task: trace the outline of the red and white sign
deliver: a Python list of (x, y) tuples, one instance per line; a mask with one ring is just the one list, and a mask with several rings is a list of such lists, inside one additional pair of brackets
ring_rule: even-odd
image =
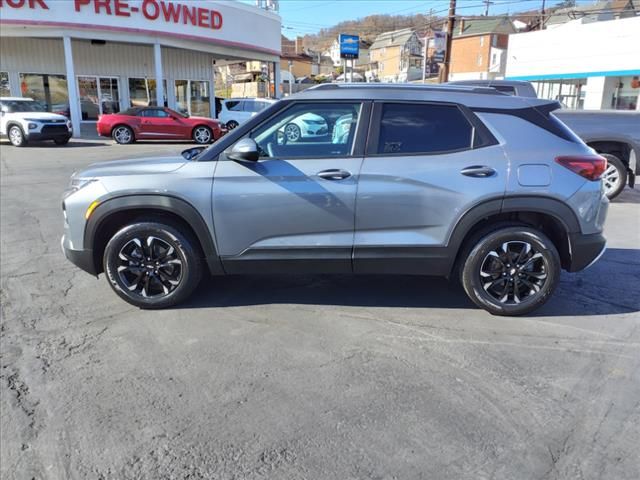
[(57, 27), (130, 32), (134, 34), (148, 34), (192, 40), (204, 40), (226, 46), (246, 48), (280, 55), (280, 18), (272, 13), (236, 2), (160, 0), (0, 0), (0, 23), (10, 25), (37, 25)]

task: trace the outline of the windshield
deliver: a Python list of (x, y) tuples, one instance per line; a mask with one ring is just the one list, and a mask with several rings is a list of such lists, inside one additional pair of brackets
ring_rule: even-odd
[(45, 108), (37, 102), (28, 100), (3, 100), (1, 103), (1, 107), (2, 111), (9, 113), (28, 112), (46, 112)]

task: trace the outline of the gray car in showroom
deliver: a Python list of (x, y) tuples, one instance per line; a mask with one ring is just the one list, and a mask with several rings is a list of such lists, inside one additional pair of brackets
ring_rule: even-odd
[[(274, 104), (209, 147), (186, 150), (181, 157), (152, 158), (99, 163), (73, 175), (63, 201), (64, 223), (63, 249), (68, 259), (92, 275), (104, 272), (112, 288), (124, 300), (145, 309), (173, 306), (189, 298), (203, 275), (323, 273), (328, 274), (413, 274), (459, 278), (472, 302), (496, 315), (528, 314), (546, 302), (557, 286), (562, 269), (575, 273), (593, 263), (605, 249), (603, 229), (608, 206), (601, 179), (607, 163), (554, 116), (558, 102), (503, 95), (490, 88), (328, 84), (312, 88)], [(291, 143), (285, 133), (287, 126), (310, 114), (323, 118), (328, 134)]]

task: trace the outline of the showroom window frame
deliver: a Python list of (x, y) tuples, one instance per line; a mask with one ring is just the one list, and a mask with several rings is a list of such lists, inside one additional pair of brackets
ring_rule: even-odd
[(178, 97), (176, 94), (176, 82), (181, 81), (187, 81), (187, 89), (189, 96), (187, 103), (187, 112), (189, 116), (192, 116), (191, 105), (191, 82), (205, 82), (208, 84), (209, 94), (209, 103), (208, 114), (205, 116), (209, 118), (215, 118), (211, 115), (215, 108), (215, 91), (213, 91), (213, 98), (212, 95), (212, 84), (214, 89), (215, 89), (215, 84), (209, 79), (196, 79), (192, 78), (188, 79), (180, 78), (173, 78), (173, 90), (172, 94), (173, 102), (173, 107), (169, 106), (176, 111), (182, 113), (178, 106)]
[[(123, 107), (122, 82), (122, 78), (117, 75), (107, 75), (87, 74), (84, 73), (75, 75), (75, 84), (74, 86), (79, 103), (81, 100), (79, 79), (82, 77), (87, 77), (96, 79), (96, 83), (98, 96), (101, 94), (100, 83), (100, 79), (116, 79), (117, 84), (119, 112), (124, 111)], [(80, 122), (86, 124), (96, 123), (99, 119), (93, 120), (83, 120), (81, 117)], [(100, 97), (98, 106), (99, 110), (99, 115), (103, 115), (101, 101)], [(128, 98), (128, 80), (127, 82), (127, 100)], [(82, 117), (82, 112), (81, 105), (79, 105), (81, 115)]]

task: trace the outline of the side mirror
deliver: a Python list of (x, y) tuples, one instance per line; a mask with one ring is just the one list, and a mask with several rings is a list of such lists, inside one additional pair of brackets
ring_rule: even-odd
[(226, 155), (230, 159), (236, 161), (243, 161), (256, 162), (259, 158), (258, 146), (254, 140), (250, 138), (243, 138), (233, 145)]
[(197, 156), (199, 154), (204, 150), (207, 148), (203, 146), (197, 146), (199, 147), (195, 147), (187, 149), (181, 152), (181, 154), (185, 159), (190, 160)]

